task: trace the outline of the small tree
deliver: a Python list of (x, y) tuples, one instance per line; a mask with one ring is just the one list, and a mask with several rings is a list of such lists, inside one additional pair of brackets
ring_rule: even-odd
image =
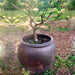
[(2, 8), (4, 0), (0, 0), (0, 8), (2, 11)]
[(33, 30), (34, 42), (37, 42), (38, 40), (37, 36), (36, 31), (38, 28), (40, 26), (44, 24), (53, 17), (56, 18), (60, 17), (62, 13), (62, 7), (64, 0), (24, 0), (25, 4), (25, 8), (24, 6), (25, 10), (26, 15), (27, 13), (28, 18), (30, 21), (30, 26), (31, 26)]
[(5, 1), (3, 8), (4, 6), (4, 10), (16, 10), (16, 8), (11, 4), (15, 4), (13, 5), (19, 6), (19, 0), (5, 0), (4, 3)]
[(68, 0), (67, 8), (70, 10), (75, 10), (75, 0)]

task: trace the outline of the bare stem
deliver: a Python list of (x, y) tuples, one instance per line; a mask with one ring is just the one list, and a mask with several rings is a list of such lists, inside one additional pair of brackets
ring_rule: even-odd
[(36, 32), (36, 28), (34, 28), (33, 31), (34, 42), (37, 42), (38, 41)]
[(48, 19), (54, 12), (52, 12), (50, 13), (49, 14), (45, 20), (43, 20), (43, 15), (41, 15), (41, 22), (35, 25), (37, 26), (42, 24), (46, 22)]
[(34, 42), (37, 42), (38, 41), (37, 37), (36, 30), (37, 29), (35, 25), (34, 27), (32, 24), (33, 21), (30, 17), (30, 25), (33, 29), (33, 34)]

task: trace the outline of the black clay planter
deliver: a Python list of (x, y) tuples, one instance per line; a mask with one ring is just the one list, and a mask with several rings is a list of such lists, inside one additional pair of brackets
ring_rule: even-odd
[(46, 37), (50, 40), (48, 42), (41, 44), (31, 44), (24, 41), (26, 39), (30, 37), (32, 37), (32, 33), (31, 35), (23, 36), (21, 40), (21, 42), (18, 48), (18, 58), (21, 63), (25, 68), (25, 69), (30, 71), (32, 73), (42, 73), (49, 69), (50, 67), (53, 63), (55, 56), (55, 48), (56, 50), (55, 45), (53, 38), (50, 36), (42, 34), (38, 34), (38, 36)]

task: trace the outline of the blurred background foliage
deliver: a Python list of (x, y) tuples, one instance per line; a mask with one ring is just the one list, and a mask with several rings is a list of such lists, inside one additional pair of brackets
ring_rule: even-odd
[[(13, 26), (17, 26), (17, 23), (25, 22), (26, 21), (28, 17), (25, 13), (25, 12), (21, 11), (22, 8), (26, 13), (29, 13), (25, 10), (26, 2), (27, 0), (0, 0), (0, 32), (4, 33), (7, 32), (15, 32), (19, 30), (26, 31), (24, 30), (28, 29), (25, 25), (26, 23), (19, 25), (18, 23), (19, 27), (17, 27), (17, 29)], [(56, 11), (56, 13), (58, 13), (58, 9), (59, 11), (60, 9), (63, 14), (60, 14), (59, 12), (60, 17), (58, 18), (54, 18), (56, 17), (48, 19), (51, 20), (65, 20), (66, 18), (66, 16), (70, 16), (75, 17), (75, 0), (57, 0), (59, 1), (55, 0), (38, 0), (39, 3), (38, 4), (37, 8), (39, 8), (40, 10), (38, 11), (39, 15), (38, 13), (36, 17), (38, 17), (42, 14), (43, 14), (48, 15), (49, 13), (47, 10), (49, 10), (53, 9), (52, 8), (54, 8), (53, 10), (51, 11)], [(56, 71), (57, 73), (59, 67), (63, 66), (68, 68), (68, 70), (71, 74), (75, 74), (75, 56), (69, 55), (68, 55), (64, 61), (64, 59), (60, 59), (60, 56), (56, 56), (55, 61), (51, 69), (51, 72), (49, 68), (49, 71), (48, 71), (44, 74), (42, 75), (48, 75), (48, 73), (52, 74), (53, 75), (54, 72), (54, 75)], [(68, 30), (69, 29), (65, 27), (65, 28), (60, 27), (59, 30), (60, 31), (62, 31), (67, 32)], [(50, 7), (51, 9), (45, 9), (47, 8), (46, 7), (48, 3), (48, 1), (52, 2), (52, 5), (51, 3)], [(59, 4), (58, 6), (58, 2), (59, 2), (63, 1), (65, 3), (61, 5), (62, 6), (58, 8)], [(50, 30), (51, 32), (50, 28), (52, 28), (47, 24), (45, 24), (49, 27), (47, 28), (49, 32)], [(36, 0), (33, 0), (32, 6), (34, 4), (35, 7), (36, 5), (37, 4), (33, 2)], [(48, 13), (46, 14), (41, 10), (45, 10), (47, 11), (46, 12)], [(55, 71), (52, 71), (54, 66), (55, 70)], [(63, 7), (62, 11), (61, 9), (61, 7)], [(1, 62), (3, 60), (0, 60), (0, 64)], [(33, 11), (37, 12), (36, 11), (37, 9)], [(16, 6), (11, 5), (13, 4)], [(20, 9), (15, 8), (17, 7)], [(3, 21), (4, 25), (2, 24)], [(2, 28), (1, 23), (3, 26)], [(65, 66), (63, 64), (64, 62)], [(8, 27), (9, 25), (9, 29)], [(55, 7), (57, 8), (55, 8), (54, 7)], [(33, 16), (33, 13), (32, 14)], [(11, 25), (12, 24), (14, 25)]]
[[(75, 10), (75, 0), (58, 0), (59, 1), (57, 2), (56, 3), (57, 0), (38, 0), (39, 1), (39, 7), (42, 7), (43, 6), (42, 10), (47, 7), (45, 6), (49, 3), (48, 2), (54, 1), (54, 2), (56, 5), (52, 6), (51, 4), (51, 7), (56, 7), (58, 5), (56, 4), (61, 1), (65, 2), (63, 6), (69, 9), (70, 10)], [(12, 4), (12, 3), (19, 7), (23, 7), (25, 3), (23, 3), (27, 0), (0, 0), (0, 7), (1, 7), (5, 10), (16, 10), (16, 9)], [(42, 4), (42, 6), (40, 6), (41, 2)]]

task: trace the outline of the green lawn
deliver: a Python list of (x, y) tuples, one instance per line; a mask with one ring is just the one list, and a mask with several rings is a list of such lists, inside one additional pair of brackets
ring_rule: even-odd
[[(0, 21), (8, 23), (14, 23), (25, 22), (27, 19), (27, 14), (26, 16), (25, 12), (18, 10), (14, 11), (1, 11), (0, 16)], [(58, 19), (65, 19), (67, 15), (68, 17), (69, 15), (73, 17), (75, 17), (75, 11), (67, 11), (66, 9), (65, 13)], [(16, 17), (14, 19), (10, 18), (12, 17)], [(3, 18), (4, 16), (5, 18), (6, 19)]]
[(15, 17), (18, 15), (24, 14), (24, 12), (19, 10), (15, 10), (17, 11), (1, 11), (1, 13), (5, 15), (12, 16), (13, 15)]
[(72, 15), (70, 16), (75, 17), (75, 11), (65, 11), (65, 15), (64, 13), (65, 16)]
[[(22, 11), (18, 10), (14, 11), (2, 11), (2, 15), (4, 12), (4, 15), (12, 16), (17, 17), (18, 15), (22, 15), (26, 14)], [(72, 15), (72, 17), (75, 17), (75, 11), (68, 11), (66, 10), (64, 14), (63, 15), (63, 16), (67, 16)]]
[(25, 18), (27, 18), (26, 14), (24, 12), (16, 10), (17, 11), (1, 11), (0, 16), (0, 20), (1, 22), (10, 23), (17, 23), (25, 21)]

